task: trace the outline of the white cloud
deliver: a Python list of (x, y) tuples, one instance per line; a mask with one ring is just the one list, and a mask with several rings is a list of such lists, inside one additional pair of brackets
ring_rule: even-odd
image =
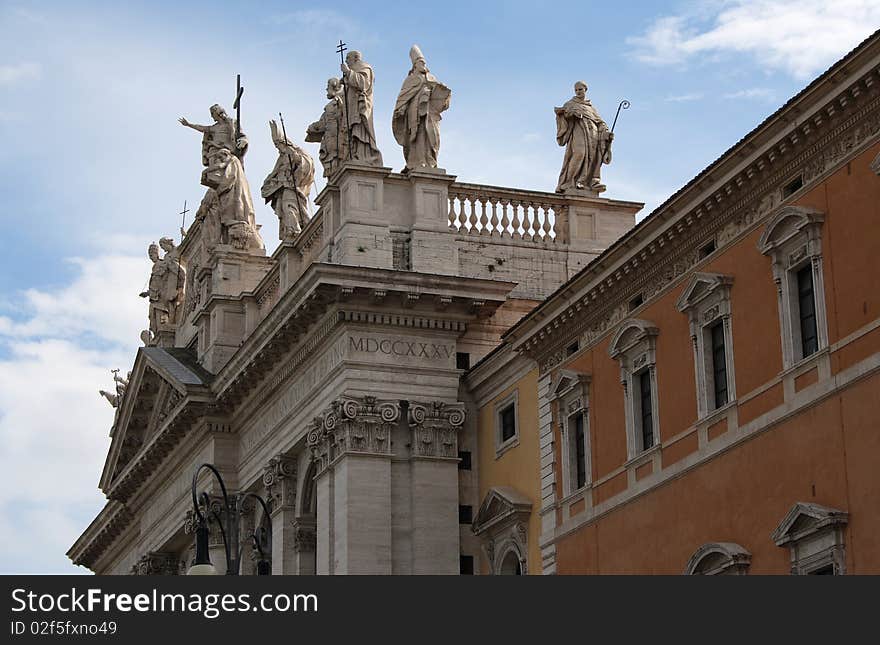
[(704, 95), (701, 93), (687, 93), (687, 94), (668, 96), (664, 100), (668, 102), (686, 102), (695, 101), (703, 99)]
[(874, 0), (838, 0), (832, 3), (819, 0), (731, 0), (710, 5), (713, 14), (707, 19), (705, 5), (698, 12), (659, 17), (642, 35), (628, 39), (636, 58), (644, 62), (657, 65), (683, 64), (697, 57), (749, 54), (767, 69), (784, 71), (799, 79), (806, 79), (822, 71), (874, 31), (880, 23), (880, 4)]
[(775, 96), (773, 90), (766, 88), (748, 88), (741, 90), (724, 94), (722, 98), (729, 99), (748, 99), (773, 100)]
[(19, 64), (9, 65), (0, 65), (0, 84), (12, 84), (20, 81), (37, 79), (41, 76), (42, 68), (40, 64), (32, 62), (24, 62)]
[(99, 396), (98, 389), (112, 390), (111, 368), (130, 369), (139, 330), (146, 326), (146, 304), (136, 295), (149, 273), (148, 262), (140, 257), (111, 255), (72, 260), (78, 272), (69, 284), (53, 290), (25, 290), (4, 303), (11, 316), (0, 317), (0, 464), (0, 542), (8, 546), (0, 556), (0, 572), (69, 572), (74, 570), (63, 555), (105, 502), (97, 484), (109, 443), (109, 431), (114, 413), (108, 402)]

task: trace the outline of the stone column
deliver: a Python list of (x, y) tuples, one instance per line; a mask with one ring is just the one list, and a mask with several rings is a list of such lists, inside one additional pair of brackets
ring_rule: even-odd
[(316, 575), (316, 522), (314, 516), (300, 516), (294, 522), (294, 552), (295, 572), (300, 575)]
[(342, 397), (317, 418), (308, 440), (317, 464), (317, 547), (318, 573), (353, 574), (390, 574), (392, 570), (391, 541), (391, 433), (401, 413), (397, 401), (380, 401), (370, 395), (357, 399)]
[(272, 524), (272, 575), (288, 575), (297, 573), (295, 543), (295, 537), (296, 461), (294, 457), (279, 454), (271, 459), (264, 468), (263, 481), (267, 491), (267, 501), (270, 507)]
[(411, 431), (412, 574), (459, 574), (458, 476), (458, 434), (465, 420), (465, 407), (463, 403), (448, 404), (436, 401), (431, 403), (409, 402), (408, 421)]

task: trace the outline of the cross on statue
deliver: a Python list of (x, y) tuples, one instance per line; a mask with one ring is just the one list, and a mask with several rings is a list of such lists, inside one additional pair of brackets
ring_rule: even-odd
[(182, 216), (182, 220), (180, 230), (182, 238), (185, 234), (185, 219), (186, 213), (190, 211), (187, 207), (187, 202), (185, 199), (183, 209), (179, 214), (183, 215)]
[(241, 99), (245, 89), (241, 86), (240, 79), (240, 74), (237, 74), (236, 89), (236, 97), (232, 107), (236, 110), (236, 140), (241, 136), (241, 121), (240, 117)]
[[(342, 75), (341, 81), (345, 98), (345, 107), (344, 111), (346, 119), (347, 136), (348, 144), (348, 159), (352, 160), (352, 140), (351, 129), (349, 119), (348, 108), (349, 104), (348, 99), (348, 86), (345, 80), (345, 72)], [(344, 52), (347, 51), (346, 44), (340, 39), (336, 49), (336, 50), (340, 55), (341, 64), (345, 64)]]

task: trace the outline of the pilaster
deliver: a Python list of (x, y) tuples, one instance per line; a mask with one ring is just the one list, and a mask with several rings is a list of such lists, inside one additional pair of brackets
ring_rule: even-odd
[(263, 482), (267, 492), (267, 501), (271, 511), (272, 529), (272, 573), (286, 575), (298, 573), (295, 543), (296, 539), (295, 510), (297, 473), (295, 456), (277, 455), (264, 467)]

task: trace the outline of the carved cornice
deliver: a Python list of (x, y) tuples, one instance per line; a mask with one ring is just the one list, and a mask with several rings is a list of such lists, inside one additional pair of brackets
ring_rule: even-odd
[(400, 407), (397, 401), (379, 400), (371, 395), (358, 398), (341, 397), (337, 399), (322, 414), (315, 418), (307, 436), (307, 442), (316, 465), (316, 475), (319, 475), (338, 459), (348, 453), (365, 453), (391, 456), (391, 433), (400, 416)]
[(443, 402), (435, 401), (428, 403), (410, 402), (408, 413), (408, 423), (412, 432), (412, 455), (419, 457), (446, 458), (458, 459), (457, 435), (464, 423), (466, 415), (464, 403), (447, 404)]
[(624, 238), (630, 243), (619, 243), (595, 261), (595, 269), (584, 273), (584, 278), (593, 280), (592, 284), (576, 301), (537, 324), (537, 331), (517, 345), (516, 350), (536, 359), (542, 372), (550, 369), (566, 358), (565, 348), (577, 337), (582, 348), (591, 345), (629, 315), (629, 301), (640, 294), (646, 301), (680, 278), (702, 259), (700, 249), (714, 237), (719, 248), (751, 229), (783, 204), (782, 188), (794, 175), (801, 174), (804, 184), (796, 196), (814, 186), (845, 159), (872, 144), (880, 133), (880, 80), (875, 69), (856, 81), (845, 91), (788, 133), (723, 183), (712, 184), (711, 173), (697, 185), (706, 195), (678, 213), (672, 206), (656, 212)]
[(134, 517), (131, 511), (122, 503), (111, 500), (84, 533), (78, 542), (68, 551), (68, 555), (74, 564), (93, 569), (95, 563), (101, 555), (116, 539), (123, 532)]

